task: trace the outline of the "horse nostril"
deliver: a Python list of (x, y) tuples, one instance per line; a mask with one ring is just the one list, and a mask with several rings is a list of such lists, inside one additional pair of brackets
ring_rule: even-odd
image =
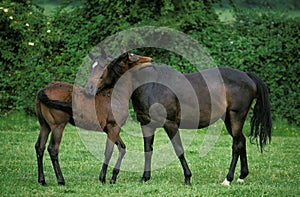
[(85, 86), (85, 92), (89, 95), (93, 95), (93, 92), (94, 88), (93, 84), (89, 83), (88, 82)]
[(89, 84), (88, 89), (89, 87), (90, 92), (91, 91), (94, 89), (93, 84)]

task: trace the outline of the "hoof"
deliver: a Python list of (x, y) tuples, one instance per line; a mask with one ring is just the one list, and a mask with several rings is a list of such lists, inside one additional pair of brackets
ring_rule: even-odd
[(237, 183), (244, 183), (246, 181), (243, 179), (238, 178), (237, 181)]
[(46, 180), (41, 180), (39, 181), (38, 181), (42, 186), (46, 186), (47, 185), (45, 181)]
[(185, 182), (186, 185), (191, 186), (190, 179), (186, 179)]
[(110, 180), (110, 184), (115, 184), (116, 182), (116, 180), (112, 180), (114, 179)]
[(150, 180), (150, 177), (142, 177), (141, 180), (141, 182), (146, 182)]
[(225, 177), (225, 179), (221, 184), (221, 185), (226, 186), (230, 186), (230, 181), (228, 181)]
[(58, 185), (61, 186), (65, 186), (65, 182), (58, 182)]
[(103, 185), (107, 183), (106, 182), (105, 180), (100, 180), (100, 181)]
[(105, 184), (106, 182), (106, 181), (105, 177), (99, 176), (99, 179), (102, 184)]

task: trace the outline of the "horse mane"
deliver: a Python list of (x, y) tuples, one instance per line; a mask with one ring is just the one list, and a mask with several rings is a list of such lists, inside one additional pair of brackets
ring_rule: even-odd
[(173, 74), (175, 70), (177, 72), (176, 70), (169, 66), (161, 63), (149, 62), (145, 62), (147, 63), (144, 63), (134, 67), (136, 69), (132, 71), (139, 71), (144, 69), (148, 69), (152, 71), (150, 72), (154, 74), (159, 74), (161, 76), (165, 76), (167, 77)]

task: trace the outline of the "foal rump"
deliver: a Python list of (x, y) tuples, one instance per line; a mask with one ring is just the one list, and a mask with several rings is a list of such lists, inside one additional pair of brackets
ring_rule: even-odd
[[(44, 88), (38, 92), (36, 99), (36, 112), (40, 122), (45, 122), (45, 120), (43, 120), (43, 116), (41, 113), (40, 102), (44, 104), (47, 108), (54, 109), (62, 111), (66, 113), (70, 116), (69, 123), (75, 126), (75, 122), (73, 118), (72, 101), (72, 95), (73, 85), (68, 83), (59, 82), (55, 82), (49, 84)], [(63, 91), (64, 95), (62, 97), (61, 94), (57, 94), (62, 87), (67, 89), (69, 91)], [(48, 97), (57, 97), (57, 99), (52, 99)], [(61, 100), (56, 100), (59, 99)]]
[(57, 100), (53, 100), (49, 99), (49, 98), (44, 89), (38, 92), (37, 99), (47, 106), (48, 107), (59, 110), (63, 111), (67, 113), (71, 116), (73, 116), (72, 106), (72, 102), (66, 102)]

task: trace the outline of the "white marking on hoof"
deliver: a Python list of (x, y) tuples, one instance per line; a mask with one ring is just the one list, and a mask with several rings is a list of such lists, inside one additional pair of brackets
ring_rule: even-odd
[(237, 183), (244, 183), (245, 180), (243, 179), (238, 178), (237, 181)]
[(226, 186), (230, 186), (230, 181), (228, 181), (225, 177), (225, 179), (222, 183), (221, 185)]

